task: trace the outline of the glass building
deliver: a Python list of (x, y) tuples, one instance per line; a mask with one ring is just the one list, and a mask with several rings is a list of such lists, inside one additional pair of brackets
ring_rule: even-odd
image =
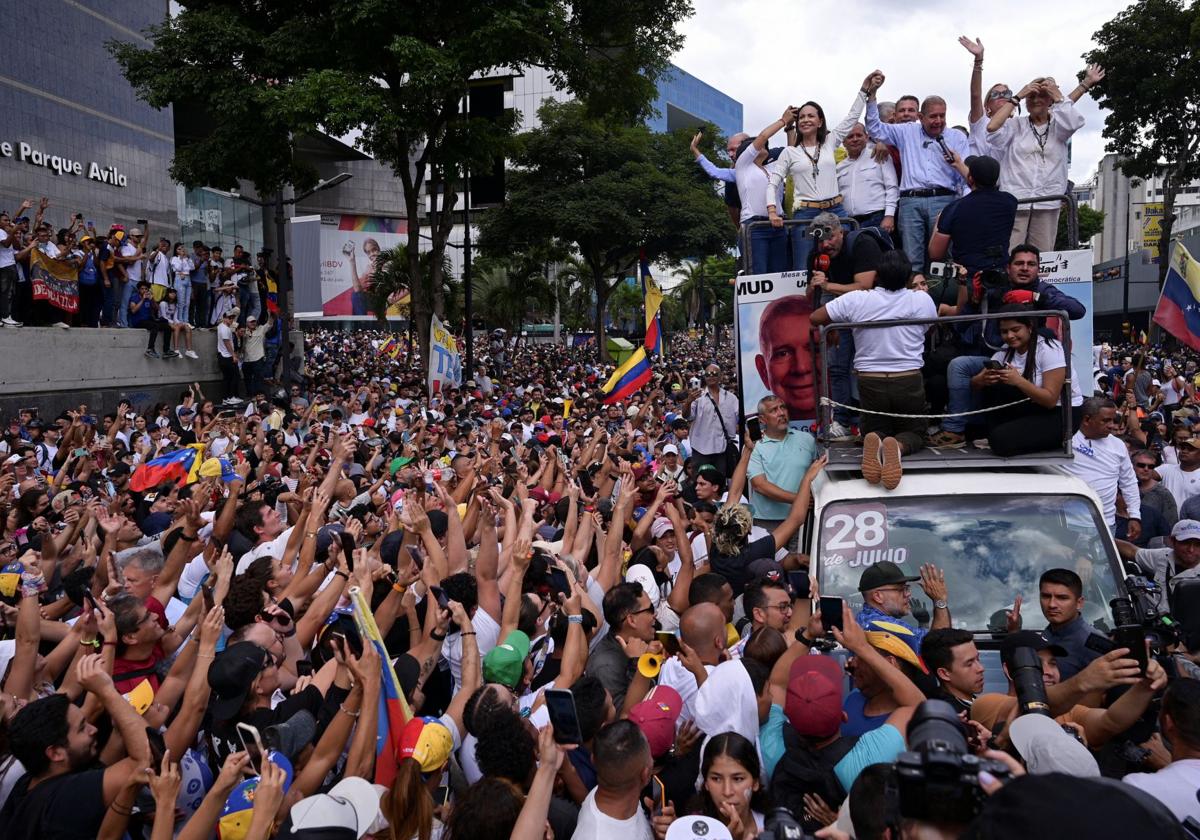
[(714, 123), (727, 138), (743, 130), (743, 107), (741, 103), (714, 87), (676, 66), (672, 66), (658, 81), (658, 97), (653, 105), (658, 114), (646, 122), (653, 131), (664, 132), (699, 126), (703, 122)]

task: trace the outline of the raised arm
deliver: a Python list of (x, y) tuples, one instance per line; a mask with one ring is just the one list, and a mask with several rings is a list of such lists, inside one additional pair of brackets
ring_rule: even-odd
[(1105, 78), (1105, 71), (1103, 67), (1097, 64), (1091, 64), (1084, 70), (1084, 78), (1068, 96), (1072, 103), (1077, 103), (1084, 94), (1089, 92), (1097, 84)]
[(984, 103), (982, 93), (982, 73), (984, 53), (984, 47), (981, 41), (977, 38), (973, 41), (965, 36), (959, 36), (958, 41), (974, 58), (969, 88), (970, 100), (969, 122), (972, 125), (984, 115)]

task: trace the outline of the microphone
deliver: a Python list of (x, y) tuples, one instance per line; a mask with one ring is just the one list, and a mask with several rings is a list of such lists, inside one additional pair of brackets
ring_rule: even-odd
[(935, 139), (942, 152), (944, 160), (948, 163), (953, 163), (953, 156), (951, 152), (948, 148), (942, 136), (938, 135)]
[(824, 253), (820, 253), (815, 256), (813, 262), (813, 269), (816, 271), (828, 272), (831, 262), (829, 255)]

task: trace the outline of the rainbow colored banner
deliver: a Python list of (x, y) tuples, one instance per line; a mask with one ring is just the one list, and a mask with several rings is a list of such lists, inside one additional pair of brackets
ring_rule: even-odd
[(1175, 242), (1171, 253), (1170, 264), (1160, 296), (1152, 320), (1173, 336), (1193, 349), (1200, 350), (1200, 265), (1180, 242)]
[(375, 783), (390, 787), (396, 775), (400, 750), (400, 741), (405, 724), (412, 718), (413, 714), (401, 689), (390, 657), (376, 623), (365, 593), (359, 587), (351, 587), (349, 592), (354, 616), (360, 635), (364, 641), (369, 639), (376, 649), (381, 659), (382, 677), (376, 739)]

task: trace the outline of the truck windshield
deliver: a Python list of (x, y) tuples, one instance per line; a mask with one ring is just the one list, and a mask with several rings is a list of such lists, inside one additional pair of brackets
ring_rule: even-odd
[[(953, 626), (974, 631), (1005, 630), (1005, 612), (1021, 595), (1023, 627), (1038, 630), (1046, 626), (1038, 598), (1038, 577), (1049, 568), (1068, 568), (1078, 573), (1084, 583), (1084, 618), (1104, 629), (1108, 624), (1108, 600), (1118, 596), (1109, 551), (1100, 535), (1105, 526), (1092, 502), (1083, 496), (1016, 495), (1002, 498), (962, 496), (875, 499), (831, 504), (823, 509), (817, 541), (822, 594), (846, 597), (856, 612), (863, 604), (857, 585), (865, 567), (889, 559), (911, 576), (918, 576), (921, 564), (934, 563), (945, 572)], [(916, 582), (912, 586), (912, 614), (905, 621), (927, 627), (934, 607)]]

